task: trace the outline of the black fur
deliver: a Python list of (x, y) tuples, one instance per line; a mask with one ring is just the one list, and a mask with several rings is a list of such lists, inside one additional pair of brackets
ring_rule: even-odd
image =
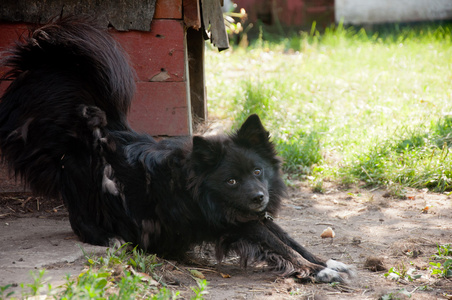
[(310, 253), (285, 233), (269, 216), (277, 214), (285, 189), (280, 173), (280, 162), (267, 132), (256, 115), (250, 116), (236, 133), (228, 136), (174, 138), (158, 142), (148, 135), (137, 133), (130, 129), (126, 117), (135, 88), (134, 73), (121, 49), (108, 33), (85, 20), (70, 17), (61, 19), (33, 30), (14, 47), (3, 64), (12, 68), (7, 77), (14, 80), (0, 100), (0, 143), (3, 159), (14, 173), (24, 179), (35, 193), (62, 198), (68, 209), (72, 228), (82, 241), (106, 246), (114, 239), (139, 245), (144, 250), (162, 255), (177, 256), (193, 245), (208, 242), (214, 243), (219, 261), (230, 252), (240, 254), (243, 265), (258, 261), (266, 262), (283, 275), (315, 276), (320, 281), (342, 280), (337, 271), (349, 272), (345, 265), (338, 263), (331, 269), (327, 268), (327, 263)]

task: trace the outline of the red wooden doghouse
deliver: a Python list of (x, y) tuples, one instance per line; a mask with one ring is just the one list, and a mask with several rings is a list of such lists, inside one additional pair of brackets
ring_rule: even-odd
[[(54, 1), (2, 0), (0, 7), (0, 51), (9, 46), (27, 29), (27, 23), (50, 19), (60, 14), (64, 10), (64, 14), (82, 13), (94, 15), (107, 26), (113, 27), (112, 32), (130, 56), (133, 65), (137, 73), (137, 94), (131, 109), (129, 120), (133, 129), (157, 136), (178, 136), (191, 134), (193, 122), (206, 119), (207, 113), (204, 80), (204, 43), (205, 31), (202, 23), (215, 25), (211, 20), (218, 16), (222, 17), (220, 4), (220, 0), (206, 1), (202, 3), (198, 0), (126, 0), (94, 1), (58, 0)], [(227, 48), (227, 37), (225, 32), (216, 44), (220, 49)], [(6, 89), (8, 83), (3, 82), (0, 86), (0, 94)], [(203, 16), (201, 16), (201, 6), (203, 6)]]
[[(145, 132), (155, 136), (178, 136), (191, 135), (193, 126), (197, 122), (201, 122), (207, 118), (207, 111), (204, 72), (204, 41), (210, 34), (211, 42), (221, 50), (228, 47), (228, 43), (219, 0), (206, 1), (194, 0), (110, 0), (106, 1), (84, 0), (56, 0), (52, 1), (36, 0), (0, 0), (0, 52), (12, 45), (27, 29), (30, 24), (46, 21), (58, 15), (75, 14), (87, 14), (96, 17), (100, 23), (108, 27), (129, 55), (137, 76), (137, 92), (129, 114), (129, 121), (133, 129), (139, 132)], [(0, 165), (0, 192), (8, 190), (5, 186), (8, 181), (5, 166)], [(0, 85), (0, 96), (6, 90), (9, 82), (4, 80)], [(6, 69), (0, 69), (0, 76)]]

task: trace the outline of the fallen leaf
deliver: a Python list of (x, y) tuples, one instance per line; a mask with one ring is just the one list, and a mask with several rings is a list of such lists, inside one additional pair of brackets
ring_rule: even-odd
[(137, 272), (138, 275), (142, 277), (141, 278), (142, 282), (146, 282), (150, 285), (155, 286), (159, 286), (160, 284), (160, 283), (153, 279), (149, 274), (140, 272)]
[(433, 205), (427, 205), (420, 211), (423, 213), (428, 213), (430, 209), (432, 206)]
[(322, 237), (320, 238), (333, 238), (335, 237), (335, 233), (331, 227), (326, 228), (323, 232), (322, 232), (320, 236)]
[(191, 275), (197, 278), (201, 279), (205, 279), (205, 277), (200, 271), (192, 269), (193, 270), (190, 270)]
[(232, 277), (228, 274), (220, 273), (220, 275), (224, 278), (229, 278)]
[(160, 284), (160, 283), (153, 279), (149, 274), (141, 272), (136, 271), (132, 266), (128, 265), (125, 268), (125, 270), (130, 271), (131, 274), (135, 276), (140, 276), (142, 282), (146, 282), (150, 284), (148, 285), (159, 286)]

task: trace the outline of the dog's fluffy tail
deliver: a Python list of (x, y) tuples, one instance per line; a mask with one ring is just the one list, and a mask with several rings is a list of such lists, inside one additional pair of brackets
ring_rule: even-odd
[[(134, 74), (123, 51), (109, 34), (86, 19), (67, 17), (29, 31), (28, 36), (22, 38), (9, 52), (1, 64), (11, 69), (3, 78), (13, 80), (0, 100), (0, 147), (2, 158), (16, 175), (22, 177), (36, 193), (51, 196), (57, 196), (62, 193), (63, 181), (70, 181), (75, 193), (84, 193), (80, 189), (93, 190), (95, 164), (99, 162), (95, 149), (100, 130), (130, 130), (126, 117), (135, 89)], [(71, 169), (69, 176), (67, 168)]]

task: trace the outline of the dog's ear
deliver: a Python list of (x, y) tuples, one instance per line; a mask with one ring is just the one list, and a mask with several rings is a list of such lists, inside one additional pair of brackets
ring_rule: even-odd
[(222, 145), (219, 141), (207, 139), (200, 136), (193, 136), (193, 146), (192, 157), (194, 161), (198, 162), (202, 165), (207, 166), (212, 166), (216, 165), (221, 158), (222, 157), (223, 149)]
[(235, 137), (238, 143), (243, 144), (249, 146), (253, 146), (265, 144), (269, 144), (269, 132), (264, 128), (258, 115), (254, 114), (248, 117), (236, 134)]

